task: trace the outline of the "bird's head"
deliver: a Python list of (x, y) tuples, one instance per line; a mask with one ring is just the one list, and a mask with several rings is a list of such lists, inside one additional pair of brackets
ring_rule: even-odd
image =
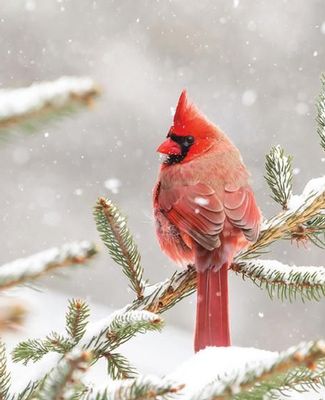
[(186, 91), (185, 90), (181, 93), (174, 117), (174, 122), (167, 135), (167, 139), (158, 147), (157, 152), (167, 155), (166, 156), (164, 163), (169, 165), (187, 162), (209, 150), (213, 145), (221, 133), (214, 124), (213, 124), (199, 111), (195, 105), (188, 100)]

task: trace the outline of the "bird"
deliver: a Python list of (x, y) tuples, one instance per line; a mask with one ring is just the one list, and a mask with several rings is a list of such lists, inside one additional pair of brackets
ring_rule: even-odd
[(197, 352), (209, 346), (230, 346), (229, 308), (228, 301), (228, 271), (235, 255), (258, 238), (262, 217), (249, 181), (250, 174), (243, 162), (240, 152), (224, 132), (207, 118), (188, 98), (186, 90), (183, 90), (179, 98), (172, 125), (168, 131), (166, 139), (157, 149), (163, 158), (159, 170), (158, 179), (153, 191), (153, 207), (156, 232), (161, 249), (174, 262), (181, 266), (194, 265), (197, 273), (197, 291), (196, 320), (193, 351)]

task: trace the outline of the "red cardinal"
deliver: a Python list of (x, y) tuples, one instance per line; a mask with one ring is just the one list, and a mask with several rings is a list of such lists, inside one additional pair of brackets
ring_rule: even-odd
[(155, 187), (153, 197), (157, 236), (162, 250), (173, 260), (181, 265), (194, 264), (198, 273), (197, 290), (197, 308), (195, 338), (195, 352), (208, 346), (230, 346), (228, 306), (228, 269), (236, 253), (258, 237), (261, 219), (261, 214), (248, 181), (249, 174), (238, 150), (224, 133), (204, 116), (187, 98), (187, 93), (183, 91), (179, 100), (174, 118), (174, 122), (167, 135), (167, 139), (158, 147), (157, 151), (166, 155), (165, 159), (161, 166), (158, 181)]

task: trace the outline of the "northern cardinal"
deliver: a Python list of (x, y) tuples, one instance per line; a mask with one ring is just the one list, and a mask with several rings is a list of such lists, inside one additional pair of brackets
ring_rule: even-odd
[(167, 135), (167, 139), (158, 147), (157, 151), (166, 155), (160, 169), (158, 180), (153, 193), (153, 201), (157, 235), (162, 250), (175, 262), (183, 265), (194, 264), (197, 271), (197, 310), (194, 348), (196, 352), (208, 346), (230, 346), (228, 306), (228, 269), (236, 253), (247, 245), (249, 241), (255, 241), (259, 234), (261, 214), (248, 181), (249, 174), (238, 150), (225, 134), (205, 117), (187, 97), (186, 90), (180, 96), (172, 125)]

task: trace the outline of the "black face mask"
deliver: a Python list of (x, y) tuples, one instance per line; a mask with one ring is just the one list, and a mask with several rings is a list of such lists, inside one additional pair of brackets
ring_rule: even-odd
[(166, 164), (170, 165), (178, 163), (185, 159), (186, 156), (189, 150), (193, 144), (194, 142), (194, 137), (190, 135), (186, 136), (180, 136), (170, 132), (167, 136), (168, 137), (179, 145), (181, 150), (181, 154), (177, 155), (173, 154), (168, 155), (165, 162)]

